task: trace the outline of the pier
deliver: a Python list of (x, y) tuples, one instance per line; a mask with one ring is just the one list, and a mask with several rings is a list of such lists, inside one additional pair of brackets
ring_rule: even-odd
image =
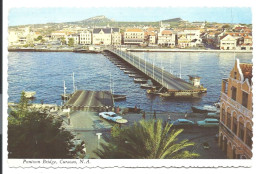
[(157, 66), (149, 62), (126, 51), (122, 51), (121, 49), (117, 48), (108, 48), (103, 51), (111, 53), (119, 59), (127, 63), (129, 67), (132, 67), (143, 73), (143, 74), (157, 83), (160, 84), (161, 87), (158, 92), (164, 91), (164, 94), (166, 94), (170, 96), (179, 97), (177, 96), (184, 97), (198, 97), (199, 94), (205, 92), (206, 90), (207, 89), (199, 85), (193, 85), (192, 82), (190, 83), (180, 78), (179, 78), (164, 70), (164, 68), (160, 68)]
[(80, 90), (75, 91), (73, 94), (67, 102), (65, 102), (64, 106), (62, 107), (67, 109), (69, 108), (73, 111), (103, 111), (107, 109), (111, 110), (114, 106), (114, 102), (113, 95), (108, 91), (96, 91)]

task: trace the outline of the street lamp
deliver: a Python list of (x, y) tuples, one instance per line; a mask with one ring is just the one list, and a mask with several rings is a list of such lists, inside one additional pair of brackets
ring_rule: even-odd
[(102, 133), (96, 133), (96, 134), (98, 137), (98, 150), (100, 145), (100, 140)]

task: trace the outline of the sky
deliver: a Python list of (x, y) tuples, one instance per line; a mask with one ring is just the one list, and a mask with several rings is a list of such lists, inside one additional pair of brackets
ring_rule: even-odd
[(240, 8), (236, 7), (229, 8), (227, 7), (222, 8), (218, 7), (204, 8), (193, 7), (179, 8), (157, 8), (152, 7), (140, 8), (127, 7), (107, 8), (75, 8), (63, 7), (61, 8), (10, 8), (8, 16), (8, 25), (12, 26), (30, 24), (43, 24), (51, 22), (59, 23), (62, 22), (71, 22), (83, 20), (92, 17), (96, 16), (103, 15), (107, 17), (116, 21), (157, 21), (179, 17), (183, 19), (191, 22), (198, 21), (203, 21), (225, 23), (240, 23), (251, 24), (252, 19), (252, 15), (251, 8), (245, 7)]

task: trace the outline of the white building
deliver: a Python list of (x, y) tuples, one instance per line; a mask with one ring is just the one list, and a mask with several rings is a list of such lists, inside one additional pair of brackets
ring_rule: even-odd
[(84, 45), (90, 45), (92, 42), (92, 35), (91, 31), (87, 30), (85, 31), (80, 32), (79, 37), (79, 44)]
[(24, 27), (26, 28), (22, 28), (11, 30), (9, 31), (8, 40), (8, 45), (11, 46), (18, 45), (33, 44), (35, 37), (36, 39), (39, 35), (36, 34), (36, 32), (31, 31), (29, 27)]
[(187, 39), (191, 41), (195, 39), (200, 39), (200, 30), (185, 30), (184, 29), (183, 34), (185, 34)]
[(80, 36), (79, 34), (73, 34), (66, 36), (65, 41), (66, 39), (66, 44), (68, 44), (70, 39), (72, 38), (74, 42), (74, 45), (78, 45), (79, 44)]
[(227, 34), (221, 37), (220, 38), (220, 49), (223, 50), (235, 50), (236, 48), (236, 39), (230, 35)]
[(158, 34), (158, 45), (167, 46), (175, 46), (175, 40), (176, 34), (172, 32), (174, 31), (171, 30), (164, 30), (159, 33)]
[(120, 30), (119, 28), (112, 28), (112, 43), (110, 44), (115, 45), (121, 45), (121, 41), (122, 39), (121, 35)]

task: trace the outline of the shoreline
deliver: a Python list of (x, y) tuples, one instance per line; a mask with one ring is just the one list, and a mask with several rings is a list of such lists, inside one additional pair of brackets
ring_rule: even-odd
[[(138, 49), (127, 49), (127, 51), (134, 52), (206, 52), (223, 53), (251, 53), (254, 51), (252, 50), (216, 50), (212, 49), (208, 50), (200, 49), (151, 49), (142, 48)], [(102, 53), (102, 51), (86, 51), (82, 52), (74, 51), (74, 49), (63, 49), (65, 50), (59, 49), (28, 49), (24, 48), (26, 49), (8, 49), (8, 52), (67, 52), (84, 53)]]

